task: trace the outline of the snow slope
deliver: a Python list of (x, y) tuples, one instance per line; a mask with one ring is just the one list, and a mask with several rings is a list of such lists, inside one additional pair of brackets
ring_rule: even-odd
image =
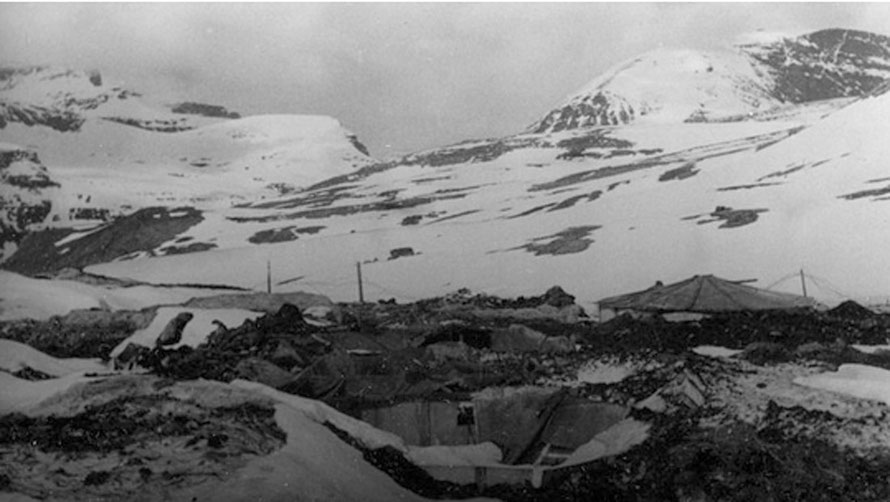
[[(286, 443), (282, 448), (262, 456), (246, 455), (244, 464), (222, 476), (212, 477), (203, 483), (170, 483), (158, 476), (140, 481), (138, 493), (127, 494), (134, 500), (194, 500), (239, 501), (248, 499), (309, 501), (328, 500), (409, 501), (427, 500), (400, 486), (391, 478), (365, 461), (361, 452), (337, 437), (325, 424), (330, 423), (368, 448), (391, 446), (401, 451), (407, 451), (401, 439), (342, 413), (320, 402), (280, 392), (257, 383), (237, 380), (230, 384), (201, 380), (161, 385), (152, 377), (117, 376), (103, 379), (100, 392), (83, 383), (89, 381), (79, 376), (35, 382), (28, 382), (0, 372), (0, 414), (15, 411), (32, 416), (70, 416), (92, 405), (99, 405), (115, 398), (161, 396), (213, 408), (232, 407), (271, 399), (275, 407), (274, 421), (287, 434)], [(43, 463), (46, 469), (35, 468), (33, 484), (40, 485), (40, 475), (51, 469), (68, 467), (69, 472), (93, 471), (97, 469), (96, 457), (71, 456), (56, 458), (51, 454), (43, 454), (36, 463)], [(206, 475), (207, 468), (204, 459), (183, 459), (175, 464), (179, 474)], [(81, 486), (59, 496), (42, 486), (39, 493), (50, 500), (64, 500), (72, 497), (85, 498)], [(106, 497), (133, 489), (125, 484), (100, 494), (86, 493), (87, 498)], [(108, 462), (120, 462), (120, 457), (112, 457)], [(0, 498), (13, 494), (7, 490)]]
[(12, 373), (27, 367), (55, 377), (60, 377), (78, 373), (107, 371), (108, 368), (97, 359), (87, 359), (73, 358), (61, 359), (50, 356), (27, 345), (10, 340), (0, 339), (0, 370)]
[(221, 292), (217, 289), (162, 287), (143, 285), (124, 287), (100, 286), (71, 280), (34, 279), (6, 271), (0, 270), (0, 321), (20, 319), (47, 319), (55, 315), (64, 315), (75, 309), (88, 309), (139, 310), (150, 306), (183, 303), (192, 298), (217, 295)]
[[(47, 67), (0, 68), (0, 139), (4, 142), (0, 151), (5, 159), (17, 151), (27, 152), (27, 158), (18, 155), (15, 165), (0, 167), (0, 187), (3, 193), (3, 241), (16, 243), (26, 231), (49, 226), (87, 228), (144, 207), (163, 206), (224, 207), (279, 195), (374, 163), (364, 146), (334, 118), (320, 116), (266, 115), (241, 118), (211, 105), (168, 106), (150, 102), (137, 93), (104, 83), (98, 74)], [(32, 181), (27, 187), (21, 187), (23, 169)], [(13, 250), (9, 247), (2, 256), (8, 257)]]
[(49, 218), (57, 217), (62, 223), (82, 220), (91, 224), (141, 207), (187, 205), (199, 207), (222, 207), (276, 195), (371, 164), (372, 160), (355, 146), (355, 138), (334, 119), (326, 117), (286, 115), (265, 115), (229, 120), (221, 123), (175, 133), (160, 133), (105, 121), (88, 121), (76, 133), (64, 133), (44, 128), (39, 130), (12, 123), (2, 133), (4, 138), (37, 151), (53, 178), (63, 189), (53, 196), (53, 210)]
[[(778, 120), (722, 123), (643, 124), (514, 137), (459, 145), (417, 155), (383, 169), (366, 169), (292, 196), (215, 213), (183, 234), (197, 241), (215, 240), (219, 247), (207, 252), (115, 262), (89, 268), (96, 273), (154, 281), (206, 280), (260, 289), (265, 262), (271, 260), (276, 290), (311, 289), (338, 299), (355, 299), (355, 262), (363, 262), (365, 297), (411, 299), (441, 294), (463, 287), (504, 295), (532, 295), (558, 283), (589, 306), (601, 297), (647, 287), (657, 280), (673, 281), (708, 272), (731, 279), (759, 279), (761, 288), (801, 268), (823, 279), (821, 288), (811, 284), (811, 292), (830, 304), (842, 295), (860, 298), (890, 290), (882, 252), (890, 243), (890, 233), (883, 230), (889, 214), (880, 200), (890, 179), (885, 171), (888, 94), (854, 102), (838, 101), (826, 117), (789, 114)], [(797, 291), (798, 282), (785, 282), (777, 289)]]

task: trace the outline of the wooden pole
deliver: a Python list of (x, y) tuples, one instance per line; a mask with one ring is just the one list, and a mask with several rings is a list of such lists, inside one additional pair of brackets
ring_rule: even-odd
[(267, 293), (271, 294), (271, 267), (270, 260), (267, 260)]
[(800, 270), (800, 275), (801, 285), (804, 298), (805, 297), (807, 297), (807, 292), (806, 288), (805, 277), (803, 269)]
[(364, 303), (363, 288), (362, 274), (361, 267), (361, 262), (356, 262), (357, 275), (358, 285), (359, 303)]

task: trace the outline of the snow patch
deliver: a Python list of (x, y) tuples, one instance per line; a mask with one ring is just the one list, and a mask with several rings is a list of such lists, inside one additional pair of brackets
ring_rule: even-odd
[(623, 362), (616, 359), (612, 360), (607, 359), (590, 361), (578, 369), (577, 378), (579, 384), (607, 384), (618, 383), (635, 374), (642, 369), (644, 364), (630, 361)]
[(53, 357), (22, 343), (4, 339), (0, 339), (0, 369), (12, 373), (27, 367), (52, 376), (59, 377), (77, 373), (90, 372), (102, 372), (109, 369), (97, 359), (70, 358), (62, 359)]
[(693, 352), (699, 355), (718, 358), (726, 358), (733, 357), (743, 352), (743, 350), (739, 350), (716, 346), (705, 345), (699, 346), (692, 349)]
[(880, 368), (858, 364), (842, 364), (836, 372), (796, 378), (793, 382), (798, 385), (849, 395), (857, 398), (881, 401), (890, 406), (890, 371)]

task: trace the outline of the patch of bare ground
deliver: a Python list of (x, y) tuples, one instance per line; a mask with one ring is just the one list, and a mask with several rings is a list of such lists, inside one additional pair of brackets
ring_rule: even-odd
[(537, 256), (570, 254), (585, 251), (595, 241), (587, 237), (594, 231), (602, 227), (598, 225), (588, 225), (571, 227), (551, 235), (533, 239), (530, 243), (511, 249), (514, 250), (523, 249)]
[(477, 209), (475, 210), (469, 210), (441, 217), (429, 222), (428, 224), (438, 223), (450, 220), (459, 218), (480, 212), (482, 211)]
[(872, 200), (881, 200), (877, 198), (890, 193), (890, 185), (884, 187), (875, 189), (864, 190), (843, 195), (839, 196), (838, 198), (849, 200), (857, 200), (857, 199), (870, 197), (875, 198)]
[(151, 377), (118, 377), (92, 384), (90, 405), (52, 415), (33, 417), (15, 414), (0, 417), (0, 468), (9, 488), (37, 499), (54, 498), (63, 493), (66, 500), (162, 500), (166, 491), (225, 477), (247, 463), (248, 459), (269, 454), (283, 446), (287, 436), (274, 421), (275, 411), (271, 403), (243, 394), (239, 396), (214, 384), (180, 384)]
[(281, 228), (262, 230), (249, 237), (248, 241), (254, 244), (276, 243), (297, 240), (300, 234), (315, 234), (325, 228), (324, 226), (312, 226), (306, 227), (288, 226)]
[(316, 207), (326, 207), (343, 198), (353, 197), (348, 191), (358, 187), (359, 185), (352, 184), (332, 187), (313, 191), (294, 197), (264, 202), (260, 202), (239, 206), (254, 209), (286, 209), (305, 206)]
[(680, 167), (668, 170), (661, 174), (658, 180), (662, 182), (674, 180), (683, 180), (695, 176), (699, 171), (695, 169), (696, 165), (695, 162), (688, 162)]
[(584, 200), (590, 202), (597, 200), (603, 193), (601, 190), (595, 190), (587, 194), (582, 194), (573, 196), (558, 203), (549, 209), (548, 212), (550, 212), (570, 208), (580, 201)]
[(547, 203), (521, 212), (514, 215), (506, 216), (505, 219), (513, 219), (526, 216), (543, 210), (552, 207), (556, 205), (556, 203)]
[(169, 246), (159, 249), (160, 252), (165, 255), (172, 255), (206, 251), (217, 247), (215, 243), (195, 242), (197, 243), (192, 243), (182, 246)]
[(820, 161), (808, 163), (802, 163), (791, 165), (788, 169), (767, 174), (757, 179), (758, 182), (772, 178), (784, 178), (793, 173), (809, 168), (817, 167), (830, 161), (826, 159)]
[(634, 171), (683, 162), (691, 162), (696, 163), (709, 159), (755, 149), (766, 144), (770, 144), (783, 140), (798, 131), (790, 129), (726, 141), (648, 157), (639, 161), (591, 169), (575, 173), (547, 182), (532, 186), (529, 191), (551, 190), (564, 187), (628, 173)]
[(612, 156), (612, 152), (603, 153), (597, 152), (586, 152), (592, 148), (618, 150), (627, 151), (635, 145), (631, 141), (610, 137), (608, 129), (594, 129), (586, 133), (562, 140), (557, 143), (557, 146), (565, 151), (557, 155), (557, 159), (564, 160), (587, 157), (598, 158), (608, 158)]
[(437, 195), (413, 197), (401, 199), (395, 198), (387, 198), (386, 200), (368, 203), (342, 206), (311, 209), (296, 212), (255, 217), (227, 217), (227, 219), (238, 223), (255, 222), (265, 222), (289, 220), (304, 218), (309, 219), (320, 219), (335, 216), (345, 216), (367, 212), (375, 212), (408, 209), (444, 200), (460, 199), (466, 197), (467, 193), (450, 193)]
[(26, 275), (51, 272), (66, 268), (82, 268), (95, 264), (109, 262), (136, 252), (153, 252), (157, 247), (171, 240), (203, 220), (202, 212), (192, 207), (184, 207), (172, 209), (159, 207), (141, 209), (130, 215), (119, 218), (100, 229), (64, 245), (56, 246), (57, 242), (72, 231), (51, 229), (28, 234), (21, 242), (17, 251), (3, 264), (3, 268)]
[(717, 191), (731, 191), (752, 189), (759, 188), (782, 185), (784, 183), (755, 183), (753, 184), (736, 185), (717, 188)]
[(52, 356), (60, 358), (98, 358), (107, 359), (112, 349), (136, 331), (147, 327), (156, 316), (156, 308), (136, 311), (75, 310), (63, 316), (55, 316), (43, 321), (29, 319), (0, 322), (0, 337), (23, 343)]
[(724, 206), (717, 206), (715, 210), (707, 214), (694, 215), (682, 218), (685, 220), (696, 220), (699, 225), (707, 224), (722, 221), (718, 228), (735, 228), (747, 225), (757, 221), (760, 213), (766, 212), (769, 210), (764, 208), (756, 209), (735, 209)]

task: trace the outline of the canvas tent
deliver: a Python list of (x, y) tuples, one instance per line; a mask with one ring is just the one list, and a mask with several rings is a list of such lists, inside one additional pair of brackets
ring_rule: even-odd
[(706, 314), (722, 312), (768, 310), (783, 310), (817, 306), (817, 302), (811, 298), (788, 293), (774, 292), (719, 278), (712, 275), (697, 276), (672, 284), (664, 285), (659, 282), (647, 289), (632, 293), (606, 298), (598, 302), (600, 311), (611, 311), (616, 314), (623, 311), (630, 311), (660, 313), (681, 312), (702, 313)]

